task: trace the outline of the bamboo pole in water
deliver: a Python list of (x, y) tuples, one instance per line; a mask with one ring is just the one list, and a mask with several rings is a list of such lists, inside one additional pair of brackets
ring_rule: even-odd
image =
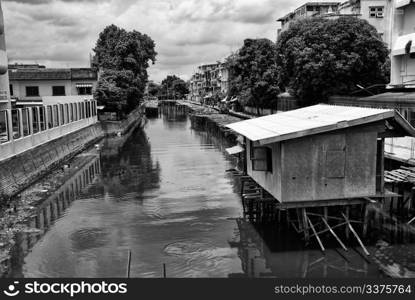
[(126, 277), (129, 278), (130, 278), (131, 264), (131, 250), (128, 250), (128, 255), (127, 270)]

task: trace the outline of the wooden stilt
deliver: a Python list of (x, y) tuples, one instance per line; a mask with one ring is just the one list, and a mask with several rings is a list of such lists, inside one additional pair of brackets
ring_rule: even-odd
[[(345, 229), (345, 235), (347, 240), (349, 240), (350, 236), (350, 230), (348, 226), (346, 226)], [(348, 220), (350, 217), (350, 206), (346, 206), (345, 209), (345, 213), (347, 217)]]
[(367, 256), (370, 256), (370, 254), (366, 248), (356, 232), (346, 216), (347, 215), (342, 214), (346, 221), (351, 231), (355, 237), (362, 248), (364, 252)]
[(327, 221), (323, 216), (322, 219), (323, 222), (329, 230), (332, 235), (333, 235), (340, 245), (345, 251), (348, 251), (347, 247), (344, 244), (337, 235), (334, 231), (330, 226)]
[(312, 223), (308, 216), (306, 214), (306, 218), (310, 227), (314, 234), (322, 251), (325, 252), (325, 248), (316, 231), (313, 224)]
[(410, 225), (414, 222), (415, 222), (415, 216), (414, 218), (410, 220), (407, 224)]
[(305, 208), (302, 209), (303, 224), (304, 238), (307, 245), (309, 242), (310, 237), (309, 233), (308, 224), (307, 218), (308, 219), (307, 213)]
[(363, 234), (362, 232), (364, 239), (367, 235), (368, 228), (369, 216), (369, 209), (368, 204), (365, 204), (364, 207), (363, 225)]

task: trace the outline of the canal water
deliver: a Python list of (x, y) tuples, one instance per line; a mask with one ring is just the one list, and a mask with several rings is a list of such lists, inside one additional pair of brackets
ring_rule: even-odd
[[(365, 258), (358, 249), (345, 252), (334, 247), (323, 255), (317, 248), (303, 249), (301, 241), (295, 234), (283, 234), (274, 226), (256, 227), (241, 219), (242, 211), (238, 181), (228, 170), (235, 167), (236, 161), (225, 153), (227, 142), (222, 138), (203, 131), (193, 129), (186, 113), (182, 111), (168, 110), (158, 117), (149, 120), (144, 129), (138, 129), (124, 137), (106, 139), (99, 150), (93, 150), (81, 155), (84, 163), (67, 182), (40, 206), (37, 217), (32, 222), (33, 231), (28, 230), (18, 236), (12, 259), (10, 277), (126, 277), (128, 251), (131, 251), (131, 277), (162, 277), (164, 263), (168, 277), (382, 277), (378, 265), (370, 258)], [(374, 245), (368, 249), (373, 253), (377, 251)]]

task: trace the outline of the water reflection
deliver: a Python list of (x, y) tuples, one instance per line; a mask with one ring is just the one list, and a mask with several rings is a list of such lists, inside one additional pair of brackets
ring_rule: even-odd
[(99, 157), (95, 155), (89, 155), (86, 159), (86, 163), (67, 181), (50, 197), (44, 201), (36, 209), (36, 211), (30, 220), (28, 221), (27, 226), (16, 238), (16, 245), (13, 250), (11, 259), (8, 261), (10, 273), (8, 276), (13, 277), (24, 277), (24, 259), (42, 237), (45, 236), (55, 221), (64, 216), (66, 211), (76, 199), (80, 197), (81, 193), (86, 192), (90, 186), (101, 172)]
[(88, 188), (35, 244), (22, 262), (21, 275), (28, 277), (125, 277), (128, 249), (132, 252), (131, 276), (136, 277), (160, 277), (162, 264), (166, 264), (168, 277), (225, 277), (231, 272), (240, 272), (241, 266), (237, 251), (229, 246), (228, 241), (232, 239), (237, 229), (234, 219), (241, 215), (240, 198), (234, 191), (233, 180), (225, 171), (232, 167), (232, 162), (208, 137), (190, 130), (190, 123), (185, 113), (167, 109), (159, 119), (150, 119), (144, 130), (136, 130), (122, 142), (106, 141), (101, 151), (101, 172), (96, 181)]
[[(369, 249), (374, 259), (364, 257), (361, 250), (352, 245), (347, 253), (328, 243), (325, 255), (314, 245), (306, 249), (298, 235), (288, 228), (254, 225), (240, 218), (242, 213), (239, 181), (226, 171), (236, 166), (237, 160), (225, 154), (225, 148), (231, 145), (222, 135), (192, 128), (185, 110), (168, 107), (162, 108), (159, 118), (150, 119), (144, 129), (133, 130), (126, 136), (106, 139), (100, 152), (100, 156), (86, 156), (91, 159), (49, 199), (38, 208), (37, 213), (30, 222), (30, 229), (20, 235), (11, 264), (13, 277), (125, 277), (128, 249), (132, 252), (131, 276), (136, 277), (162, 277), (162, 265), (167, 264), (167, 277), (380, 277), (379, 266), (392, 273), (407, 276), (413, 263), (413, 235), (407, 233), (384, 215), (382, 210), (372, 210), (371, 233), (378, 231)], [(392, 237), (399, 236), (399, 231), (404, 238), (401, 245), (396, 246)]]
[(371, 278), (380, 276), (377, 266), (367, 258), (364, 257), (358, 249), (351, 247), (348, 252), (330, 246), (324, 254), (315, 247), (305, 248), (299, 237), (285, 229), (280, 230), (267, 226), (262, 227), (253, 225), (242, 219), (237, 220), (241, 241), (231, 244), (238, 249), (238, 253), (242, 261), (243, 273), (239, 274), (231, 274), (232, 277), (257, 277), (298, 278), (330, 278), (353, 277), (367, 277)]

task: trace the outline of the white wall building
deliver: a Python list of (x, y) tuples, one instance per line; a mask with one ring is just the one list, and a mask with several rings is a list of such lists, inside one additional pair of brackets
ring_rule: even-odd
[(368, 23), (375, 27), (385, 43), (390, 45), (391, 39), (391, 22), (390, 17), (392, 9), (393, 9), (392, 0), (350, 0), (343, 2), (309, 2), (301, 6), (292, 12), (277, 20), (281, 23), (281, 28), (278, 34), (288, 28), (290, 23), (295, 20), (306, 17), (322, 17), (327, 18), (350, 17), (357, 17), (368, 21)]
[(392, 26), (391, 73), (391, 78), (390, 87), (411, 88), (415, 88), (415, 3), (411, 0), (395, 0), (393, 10), (391, 28)]
[(43, 97), (79, 96), (91, 96), (97, 85), (98, 76), (96, 70), (88, 68), (55, 69), (45, 68), (37, 65), (33, 66), (9, 65), (10, 89), (11, 97), (15, 99), (17, 106), (30, 106), (42, 104)]

